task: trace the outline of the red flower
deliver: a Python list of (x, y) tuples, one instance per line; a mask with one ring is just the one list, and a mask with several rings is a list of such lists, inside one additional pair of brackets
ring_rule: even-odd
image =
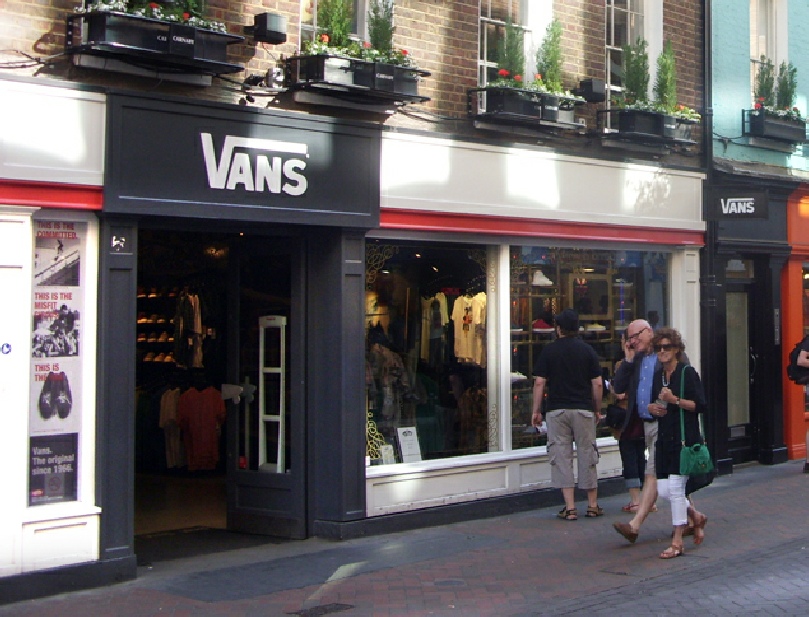
[(321, 34), (320, 37), (321, 42), (326, 43), (330, 42), (328, 41), (330, 40), (328, 35), (326, 34)]
[(758, 110), (762, 108), (762, 105), (759, 103), (756, 103), (754, 107), (757, 111)]
[(514, 76), (514, 80), (518, 82), (522, 82), (522, 76), (518, 74)]
[(535, 76), (535, 80), (541, 80), (542, 78), (542, 77), (540, 73), (536, 73)]
[(509, 76), (510, 74), (508, 70), (504, 68), (503, 68), (499, 70), (498, 73), (499, 76), (504, 78)]
[(370, 42), (366, 41), (364, 42), (363, 43), (363, 47), (366, 49), (370, 49), (372, 46)]
[(763, 103), (765, 101), (765, 97), (761, 96), (763, 97), (759, 97), (758, 100), (759, 101)]
[(182, 16), (185, 21), (189, 20), (191, 16), (190, 13), (186, 12), (184, 12)]
[(401, 53), (403, 56), (407, 56), (408, 55), (408, 51), (402, 48)]
[(152, 10), (160, 8), (158, 3), (152, 2), (148, 5)]

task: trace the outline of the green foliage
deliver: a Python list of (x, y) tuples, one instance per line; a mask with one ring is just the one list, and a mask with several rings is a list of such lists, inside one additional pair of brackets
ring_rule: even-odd
[(562, 57), (561, 41), (562, 37), (562, 26), (558, 20), (553, 20), (549, 25), (541, 45), (536, 54), (536, 61), (537, 71), (549, 92), (563, 92)]
[(674, 111), (677, 105), (676, 78), (676, 72), (675, 57), (671, 42), (666, 40), (664, 48), (657, 60), (657, 74), (654, 89), (656, 101), (663, 109), (670, 113)]
[(387, 53), (391, 51), (392, 47), (392, 39), (394, 31), (393, 20), (393, 0), (372, 0), (368, 14), (368, 24), (370, 44), (381, 53)]
[(525, 65), (524, 44), (524, 32), (522, 28), (513, 24), (510, 19), (506, 23), (503, 38), (500, 40), (498, 48), (498, 64), (502, 75), (502, 71), (508, 71), (507, 77), (513, 79), (519, 76), (521, 81), (523, 74)]
[(760, 63), (756, 75), (754, 91), (754, 96), (757, 103), (765, 107), (773, 107), (775, 104), (775, 95), (774, 91), (775, 85), (775, 74), (773, 62), (763, 55), (760, 58)]
[(647, 49), (647, 41), (639, 37), (634, 44), (624, 45), (622, 64), (624, 80), (623, 85), (624, 98), (628, 103), (648, 101), (649, 69), (649, 61)]
[(785, 61), (779, 66), (777, 81), (776, 102), (776, 108), (786, 110), (791, 109), (795, 102), (797, 91), (797, 69), (792, 64)]
[(353, 4), (350, 0), (320, 0), (318, 3), (318, 13), (317, 17), (319, 30), (328, 35), (330, 45), (337, 47), (347, 47), (350, 43), (351, 28)]

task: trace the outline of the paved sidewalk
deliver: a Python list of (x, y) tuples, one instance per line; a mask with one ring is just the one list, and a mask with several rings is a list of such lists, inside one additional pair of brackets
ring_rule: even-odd
[(697, 548), (686, 537), (686, 556), (668, 561), (656, 557), (668, 544), (671, 527), (669, 506), (661, 500), (659, 513), (650, 515), (637, 543), (631, 546), (612, 529), (612, 521), (629, 519), (619, 508), (627, 502), (624, 495), (600, 499), (607, 516), (568, 522), (554, 518), (559, 507), (339, 543), (317, 539), (260, 546), (163, 562), (139, 569), (139, 579), (105, 588), (0, 606), (0, 616), (104, 615), (128, 617), (152, 615), (245, 616), (438, 616), (631, 615), (809, 615), (809, 474), (803, 474), (803, 460), (775, 466), (745, 465), (696, 495), (698, 508), (709, 516), (705, 543)]

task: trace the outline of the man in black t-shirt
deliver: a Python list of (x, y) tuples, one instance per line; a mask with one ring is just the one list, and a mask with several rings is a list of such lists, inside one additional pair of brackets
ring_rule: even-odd
[(555, 487), (561, 489), (566, 506), (556, 515), (564, 520), (578, 520), (574, 499), (573, 446), (575, 441), (578, 464), (578, 487), (587, 491), (588, 503), (586, 517), (596, 517), (604, 514), (597, 502), (597, 463), (599, 457), (596, 442), (596, 425), (601, 416), (601, 406), (603, 387), (601, 366), (593, 348), (578, 337), (578, 314), (573, 309), (566, 309), (555, 318), (558, 339), (543, 348), (534, 371), (533, 409), (532, 424), (537, 428), (543, 420), (541, 404), (547, 388), (548, 394), (546, 403), (548, 434), (548, 450), (551, 461), (551, 479)]

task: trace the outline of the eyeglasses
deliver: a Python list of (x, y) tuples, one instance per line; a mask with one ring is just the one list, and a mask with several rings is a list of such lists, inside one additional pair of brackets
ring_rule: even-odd
[(631, 341), (636, 339), (645, 331), (649, 329), (650, 328), (644, 327), (636, 333), (628, 336), (628, 340)]
[(655, 352), (668, 351), (669, 351), (676, 348), (677, 347), (673, 344), (660, 344), (662, 345), (658, 345), (654, 346), (654, 348)]

